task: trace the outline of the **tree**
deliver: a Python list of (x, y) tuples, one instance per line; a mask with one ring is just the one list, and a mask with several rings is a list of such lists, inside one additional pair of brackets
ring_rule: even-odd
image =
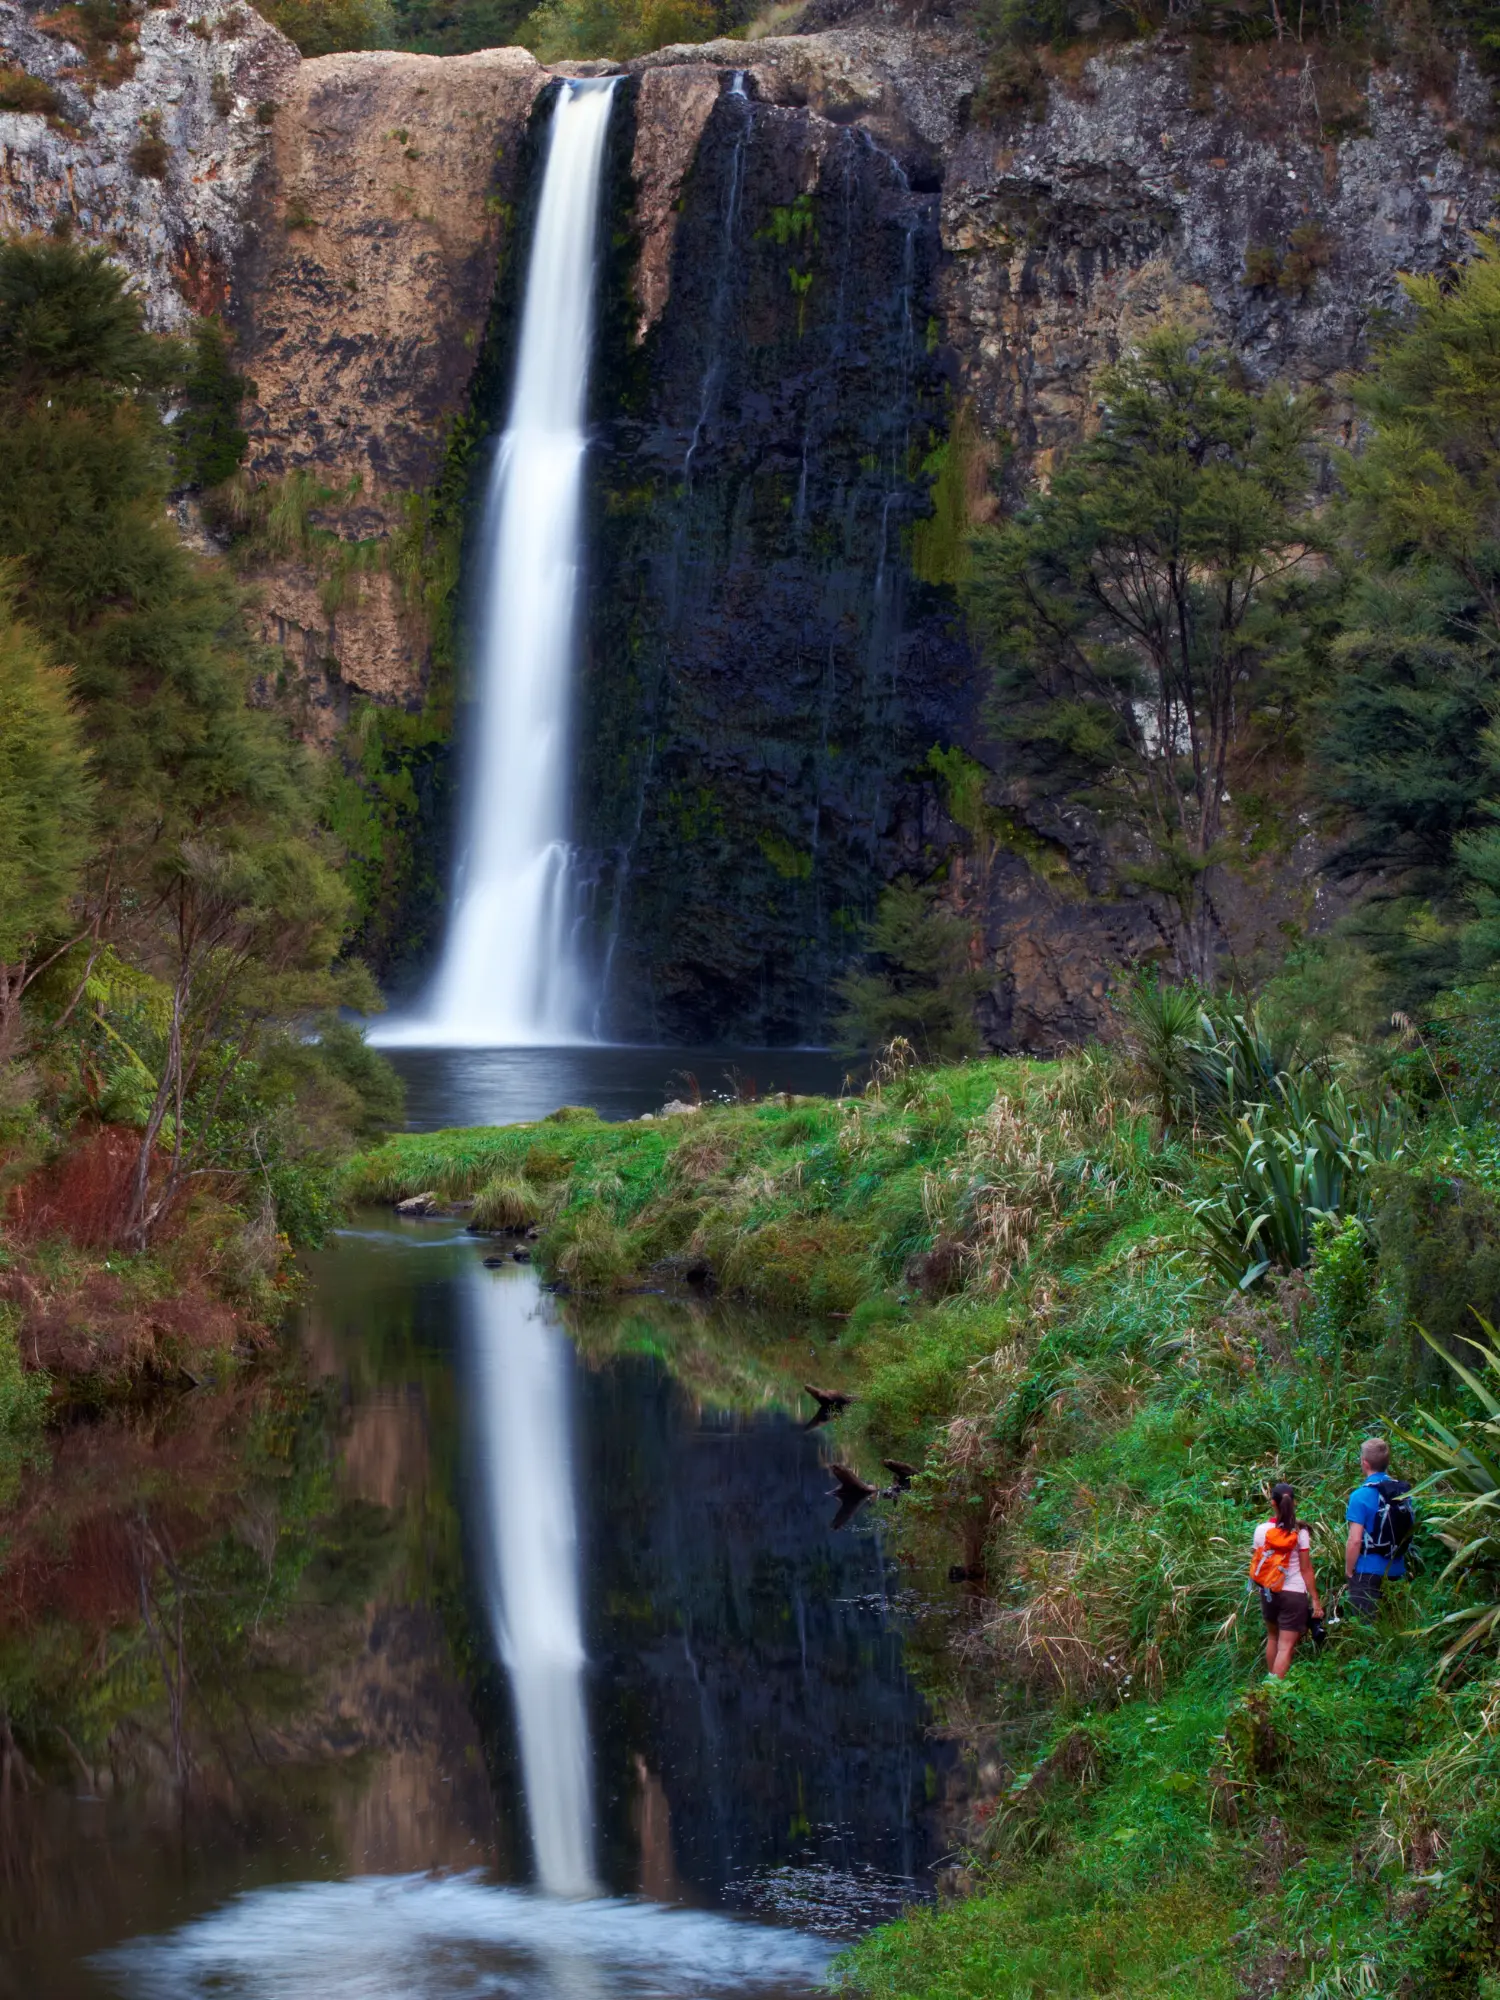
[[(328, 971), (348, 926), (352, 900), (336, 874), (294, 821), (290, 834), (227, 817), (208, 834), (183, 835), (163, 849), (157, 865), (155, 914), (160, 931), (151, 954), (171, 976), (172, 997), (165, 1055), (137, 1157), (125, 1230), (141, 1248), (172, 1207), (194, 1161), (197, 1142), (212, 1122), (235, 1066), (267, 1023), (282, 1015), (323, 1011), (343, 998)], [(189, 1101), (210, 1053), (218, 1049), (208, 1099), (188, 1121)], [(171, 1138), (165, 1162), (157, 1173), (156, 1143), (170, 1117)]]
[(979, 533), (969, 601), (994, 663), (993, 722), (1018, 749), (1020, 773), (1124, 828), (1137, 851), (1125, 872), (1157, 894), (1161, 922), (1181, 976), (1212, 982), (1218, 942), (1212, 876), (1227, 856), (1227, 796), (1253, 763), (1294, 728), (1305, 660), (1302, 609), (1323, 568), (1309, 497), (1307, 401), (1279, 388), (1259, 396), (1232, 386), (1226, 356), (1196, 348), (1187, 332), (1169, 329), (1099, 380), (1100, 430), (1072, 452), (1049, 486), (1006, 524)]
[(1350, 921), (1390, 981), (1390, 999), (1406, 1008), (1422, 1004), (1460, 972), (1500, 956), (1495, 897), (1500, 887), (1500, 848), (1489, 803), (1500, 788), (1488, 726), (1500, 693), (1500, 235), (1477, 237), (1473, 259), (1453, 281), (1404, 279), (1415, 317), (1389, 343), (1353, 393), (1369, 425), (1368, 442), (1342, 466), (1348, 497), (1342, 520), (1350, 570), (1358, 577), (1334, 657), (1347, 669), (1329, 702), (1316, 753), (1321, 790), (1348, 815), (1347, 834), (1333, 866), (1346, 873), (1376, 870), (1380, 884)]
[(1485, 731), (1500, 684), (1500, 655), (1476, 630), (1477, 599), (1453, 570), (1430, 567), (1366, 572), (1352, 587), (1331, 659), (1341, 672), (1315, 741), (1315, 779), (1322, 796), (1342, 813), (1345, 832), (1329, 866), (1344, 877), (1373, 876), (1376, 883), (1345, 924), (1381, 967), (1389, 1005), (1420, 1007), (1458, 971), (1467, 902), (1460, 848), (1481, 822), (1484, 799), (1495, 789), (1495, 775), (1485, 751)]
[(984, 983), (984, 972), (971, 963), (969, 926), (936, 902), (936, 889), (904, 881), (885, 888), (866, 932), (865, 947), (878, 963), (843, 974), (836, 989), (843, 1004), (837, 1023), (840, 1046), (848, 1053), (869, 1051), (904, 1035), (924, 1061), (955, 1059), (974, 1053), (978, 1045), (972, 1006)]
[(1388, 345), (1374, 370), (1355, 385), (1356, 401), (1373, 428), (1369, 443), (1344, 466), (1349, 493), (1348, 529), (1361, 557), (1388, 569), (1433, 575), (1445, 595), (1456, 576), (1475, 601), (1469, 628), (1492, 644), (1500, 642), (1500, 233), (1488, 230), (1474, 239), (1474, 256), (1456, 280), (1405, 278), (1402, 283), (1416, 310), (1412, 324)]
[[(87, 910), (96, 945), (103, 936), (169, 993), (125, 1229), (141, 1245), (160, 1225), (197, 1160), (229, 1083), (273, 1020), (324, 1012), (344, 996), (332, 966), (349, 919), (349, 899), (317, 828), (318, 787), (310, 764), (280, 718), (248, 704), (255, 661), (230, 579), (186, 550), (167, 515), (175, 461), (159, 398), (204, 361), (144, 333), (139, 303), (100, 254), (45, 241), (0, 243), (0, 559), (12, 563), (19, 608), (57, 657), (70, 661), (81, 722), (101, 785)], [(219, 425), (197, 441), (220, 453), (232, 444)]]
[(12, 1053), (19, 1029), (21, 996), (56, 954), (51, 950), (66, 933), (72, 903), (92, 844), (93, 784), (67, 673), (52, 664), (40, 642), (15, 615), (8, 585), (0, 574), (0, 1060)]

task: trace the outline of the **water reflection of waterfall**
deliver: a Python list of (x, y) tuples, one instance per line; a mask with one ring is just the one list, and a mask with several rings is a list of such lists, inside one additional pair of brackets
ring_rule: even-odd
[(244, 1895), (171, 1933), (132, 1941), (100, 1959), (112, 1987), (138, 2000), (200, 2000), (209, 1992), (231, 1993), (247, 2000), (440, 2000), (483, 1994), (517, 2000), (731, 2000), (815, 2000), (832, 1953), (828, 1944), (795, 1931), (742, 1923), (715, 1914), (606, 1900), (576, 1909), (465, 1877), (416, 1876), (267, 1888)]
[(527, 279), (510, 416), (495, 456), (481, 542), (485, 570), (479, 583), (478, 702), (467, 759), (467, 802), (453, 908), (441, 964), (423, 1010), (375, 1032), (383, 1043), (473, 1047), (552, 1045), (587, 1038), (590, 1013), (577, 943), (578, 900), (569, 841), (570, 719), (588, 379), (593, 327), (599, 193), (613, 82), (565, 81), (555, 104)]
[(570, 1389), (572, 1351), (565, 1334), (547, 1319), (544, 1300), (522, 1274), (474, 1270), (466, 1278), (465, 1309), (474, 1388), (473, 1421), (485, 1514), (482, 1535), (486, 1543), (485, 1590), (495, 1641), (511, 1684), (537, 1882), (548, 1894), (571, 1897), (596, 1895), (590, 1748), (584, 1701), (578, 1541), (573, 1486)]

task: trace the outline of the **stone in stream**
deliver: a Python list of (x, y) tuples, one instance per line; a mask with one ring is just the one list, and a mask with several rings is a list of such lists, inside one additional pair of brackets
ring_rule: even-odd
[(412, 1217), (428, 1216), (437, 1212), (440, 1206), (439, 1197), (433, 1191), (425, 1191), (398, 1201), (395, 1205), (395, 1212), (400, 1215)]

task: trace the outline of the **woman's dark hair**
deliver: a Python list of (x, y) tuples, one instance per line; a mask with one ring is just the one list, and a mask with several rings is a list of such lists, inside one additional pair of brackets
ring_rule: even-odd
[(1297, 1521), (1294, 1489), (1286, 1482), (1278, 1482), (1270, 1488), (1270, 1497), (1278, 1525), (1283, 1531), (1292, 1532), (1299, 1525)]

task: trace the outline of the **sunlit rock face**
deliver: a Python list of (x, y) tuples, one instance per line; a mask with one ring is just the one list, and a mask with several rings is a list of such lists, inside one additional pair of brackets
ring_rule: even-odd
[[(1493, 208), (1490, 88), (1465, 58), (1419, 79), (1390, 67), (1320, 78), (1282, 50), (1155, 39), (1056, 64), (1027, 104), (981, 110), (982, 54), (951, 20), (911, 25), (818, 0), (819, 33), (664, 50), (628, 65), (613, 123), (609, 238), (593, 399), (589, 554), (573, 825), (589, 880), (603, 1027), (620, 1035), (797, 1039), (827, 1027), (831, 987), (882, 882), (961, 850), (947, 889), (994, 971), (981, 1025), (992, 1046), (1056, 1049), (1098, 1027), (1112, 970), (1160, 946), (1148, 900), (1123, 881), (1110, 831), (1014, 784), (983, 724), (985, 681), (955, 599), (964, 530), (1015, 499), (1089, 421), (1096, 370), (1169, 317), (1230, 344), (1254, 381), (1283, 376), (1322, 392), (1330, 443), (1352, 435), (1338, 381), (1403, 297), (1398, 276), (1449, 264)], [(354, 550), (337, 575), (296, 548), (266, 556), (257, 579), (262, 631), (286, 666), (265, 685), (311, 739), (332, 744), (357, 697), (417, 709), (431, 684), (430, 582), (391, 557), (460, 420), (479, 437), (502, 420), (535, 160), (535, 110), (550, 75), (520, 50), (438, 61), (383, 52), (304, 62), (250, 11), (195, 4), (142, 17), (135, 74), (84, 95), (64, 74), (80, 55), (0, 5), (0, 49), (59, 89), (76, 135), (39, 116), (0, 115), (0, 220), (13, 229), (66, 226), (112, 247), (144, 287), (153, 325), (182, 327), (193, 308), (228, 307), (252, 378), (250, 474), (314, 485), (313, 524)], [(1289, 812), (1280, 838), (1224, 884), (1221, 915), (1241, 958), (1331, 914), (1316, 833)], [(987, 761), (1021, 836), (980, 866), (943, 814), (927, 751), (957, 740)], [(452, 799), (435, 764), (400, 838), (440, 860)], [(129, 155), (153, 106), (171, 158), (159, 181), (132, 170)], [(432, 909), (369, 945), (381, 964), (398, 961)], [(925, 526), (942, 479), (950, 502), (942, 535)]]

